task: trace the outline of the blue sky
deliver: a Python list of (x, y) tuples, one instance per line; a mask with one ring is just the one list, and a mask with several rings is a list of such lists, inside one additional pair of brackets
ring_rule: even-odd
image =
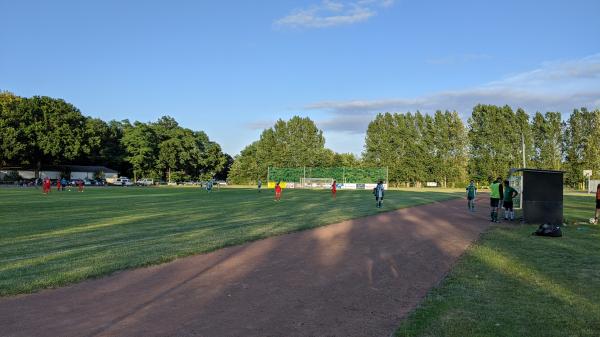
[(230, 154), (236, 154), (276, 120), (296, 114), (313, 118), (324, 131), (328, 147), (341, 152), (361, 153), (367, 124), (377, 112), (434, 111), (438, 109), (456, 109), (466, 118), (475, 103), (505, 104), (525, 108), (528, 112), (556, 110), (566, 113), (576, 107), (600, 108), (600, 1), (589, 0), (553, 1), (428, 1), (370, 0), (333, 1), (21, 1), (0, 0), (0, 88), (23, 96), (44, 95), (63, 98), (79, 107), (84, 114), (105, 119), (152, 121), (163, 115), (174, 116), (184, 127), (205, 131)]

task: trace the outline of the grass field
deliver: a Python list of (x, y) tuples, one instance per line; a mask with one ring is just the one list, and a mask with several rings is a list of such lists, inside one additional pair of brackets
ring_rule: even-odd
[(593, 214), (594, 204), (593, 197), (580, 194), (566, 194), (565, 199), (565, 216), (571, 225), (563, 228), (563, 238), (547, 238), (530, 236), (536, 226), (495, 227), (483, 236), (479, 243), (469, 250), (441, 285), (430, 293), (422, 305), (398, 328), (396, 336), (526, 336), (531, 337), (600, 336), (600, 226), (583, 225)]
[(124, 269), (165, 262), (179, 257), (213, 250), (279, 234), (310, 228), (388, 210), (449, 199), (463, 195), (459, 191), (387, 191), (384, 210), (375, 209), (373, 197), (369, 191), (339, 191), (337, 200), (333, 201), (328, 191), (286, 190), (280, 203), (273, 202), (272, 190), (259, 193), (253, 189), (224, 189), (210, 194), (198, 188), (90, 188), (83, 193), (54, 191), (46, 197), (37, 189), (2, 188), (0, 194), (0, 296), (31, 292), (44, 288), (60, 286)]

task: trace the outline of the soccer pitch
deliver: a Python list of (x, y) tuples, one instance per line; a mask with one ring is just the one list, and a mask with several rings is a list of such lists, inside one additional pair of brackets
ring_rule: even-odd
[(45, 197), (39, 189), (0, 189), (0, 203), (2, 210), (0, 217), (0, 296), (31, 292), (44, 288), (60, 286), (90, 278), (109, 274), (115, 271), (169, 261), (179, 257), (212, 251), (221, 248), (284, 233), (311, 228), (394, 209), (456, 198), (464, 194), (460, 190), (411, 190), (387, 191), (383, 210), (375, 208), (375, 201), (370, 191), (338, 191), (336, 200), (332, 199), (330, 191), (319, 190), (284, 190), (282, 202), (273, 202), (273, 190), (264, 190), (259, 194), (256, 189), (224, 189), (210, 193), (199, 188), (118, 188), (88, 188), (82, 194), (75, 191), (53, 192)]

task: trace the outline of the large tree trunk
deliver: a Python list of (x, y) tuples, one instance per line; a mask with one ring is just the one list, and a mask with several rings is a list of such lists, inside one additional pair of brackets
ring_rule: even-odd
[(41, 160), (37, 160), (36, 165), (34, 169), (34, 175), (36, 179), (40, 178), (41, 164)]

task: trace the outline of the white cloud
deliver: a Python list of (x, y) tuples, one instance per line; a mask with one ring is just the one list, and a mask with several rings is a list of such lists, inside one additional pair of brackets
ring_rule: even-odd
[(394, 0), (370, 0), (344, 1), (324, 0), (320, 3), (303, 9), (297, 9), (288, 15), (275, 21), (274, 26), (280, 28), (324, 28), (342, 25), (348, 25), (366, 21), (377, 14), (380, 9), (389, 7), (393, 5)]
[(412, 111), (433, 112), (437, 110), (455, 110), (467, 117), (475, 105), (480, 103), (485, 104), (507, 105), (524, 108), (528, 112), (543, 111), (551, 111), (570, 112), (573, 108), (586, 107), (591, 109), (600, 108), (600, 53), (579, 59), (544, 63), (538, 69), (509, 76), (503, 79), (478, 86), (459, 90), (449, 90), (411, 98), (397, 98), (374, 100), (326, 101), (308, 104), (305, 109), (327, 113), (331, 117), (318, 123), (326, 130), (359, 134), (364, 133), (369, 122), (377, 112), (403, 112)]

